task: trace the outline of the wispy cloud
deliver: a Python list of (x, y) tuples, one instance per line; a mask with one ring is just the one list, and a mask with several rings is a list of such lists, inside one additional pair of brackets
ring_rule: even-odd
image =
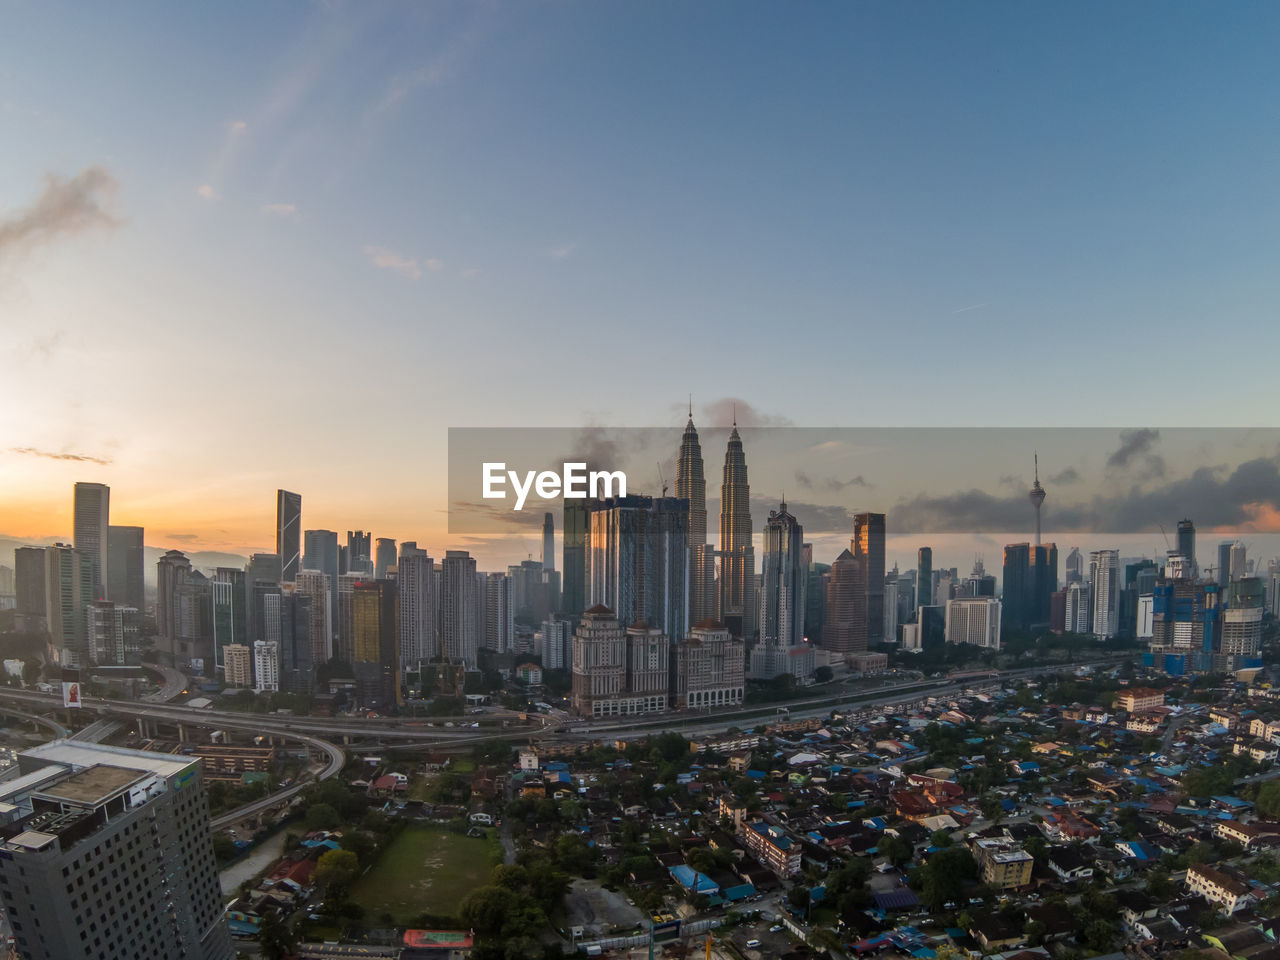
[(989, 302), (981, 302), (957, 309), (952, 312), (953, 315), (957, 315), (980, 309), (990, 305)]
[(1064, 485), (1074, 484), (1081, 480), (1081, 476), (1078, 470), (1073, 466), (1069, 466), (1048, 479), (1051, 484)]
[[(366, 245), (363, 249), (365, 256), (374, 266), (395, 272), (411, 279), (419, 279), (422, 275), (422, 268), (416, 258), (408, 257), (388, 248), (375, 245)], [(431, 269), (429, 261), (427, 268)]]
[(565, 259), (571, 256), (577, 247), (577, 241), (550, 248), (547, 252), (548, 256), (557, 259)]
[(262, 205), (262, 213), (272, 216), (283, 218), (293, 217), (297, 212), (297, 207), (291, 203), (270, 203)]
[(86, 462), (106, 466), (112, 463), (112, 459), (85, 454), (81, 454), (70, 452), (54, 452), (31, 447), (11, 447), (8, 451), (13, 454), (62, 461)]
[(243, 120), (238, 120), (230, 123), (228, 127), (228, 133), (233, 136), (238, 136), (244, 134), (248, 128), (247, 122)]
[(196, 188), (196, 194), (205, 201), (213, 202), (220, 198), (214, 187), (209, 184), (202, 184)]
[(845, 480), (832, 477), (816, 478), (801, 470), (795, 470), (795, 477), (797, 484), (803, 489), (820, 489), (832, 492), (839, 492), (851, 487), (866, 488), (871, 486), (861, 474)]
[(734, 422), (743, 427), (790, 426), (793, 422), (785, 417), (767, 414), (757, 409), (743, 399), (734, 397), (724, 397), (702, 405), (703, 417), (710, 423), (714, 425), (728, 424)]
[(0, 256), (23, 251), (51, 241), (62, 235), (74, 234), (95, 228), (113, 228), (122, 222), (110, 213), (105, 204), (118, 189), (118, 181), (102, 166), (90, 166), (69, 180), (52, 173), (46, 174), (44, 191), (31, 207), (0, 217)]

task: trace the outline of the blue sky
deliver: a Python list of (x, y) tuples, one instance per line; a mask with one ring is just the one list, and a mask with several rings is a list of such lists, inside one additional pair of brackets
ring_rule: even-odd
[[(10, 403), (0, 417), (1, 447), (98, 457), (109, 465), (0, 454), (0, 528), (15, 534), (58, 533), (76, 478), (111, 481), (119, 502), (232, 547), (264, 524), (277, 485), (303, 489), (317, 526), (406, 524), (405, 537), (437, 530), (448, 425), (675, 424), (687, 393), (705, 408), (728, 396), (800, 425), (1273, 425), (1280, 391), (1265, 359), (1276, 355), (1280, 142), (1276, 119), (1280, 9), (1271, 4), (638, 3), (85, 5), (1, 2), (0, 68), (0, 339), (12, 397), (60, 385), (42, 404)], [(39, 202), (49, 173), (68, 179), (97, 166), (118, 186), (93, 194), (115, 222), (4, 243), (3, 228)]]

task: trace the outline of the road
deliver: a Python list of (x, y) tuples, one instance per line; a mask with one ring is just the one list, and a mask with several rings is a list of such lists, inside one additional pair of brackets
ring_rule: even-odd
[[(229, 825), (290, 800), (311, 782), (303, 781), (261, 799), (237, 808), (211, 820), (211, 827), (216, 830)], [(328, 757), (328, 764), (316, 777), (317, 781), (326, 779), (340, 772), (345, 763), (345, 755), (341, 748), (329, 742), (314, 737), (294, 737), (313, 749), (325, 752)]]

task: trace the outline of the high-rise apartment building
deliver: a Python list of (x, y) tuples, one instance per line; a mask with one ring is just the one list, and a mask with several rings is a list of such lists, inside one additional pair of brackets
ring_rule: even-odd
[(852, 548), (854, 556), (862, 559), (866, 583), (866, 613), (867, 621), (866, 638), (868, 643), (879, 643), (886, 639), (884, 631), (884, 598), (886, 525), (884, 514), (872, 513), (860, 513), (855, 515)]
[(230, 687), (248, 688), (253, 686), (253, 650), (248, 644), (232, 644), (225, 648), (224, 652), (225, 664), (225, 683)]
[(298, 572), (295, 584), (295, 594), (310, 598), (310, 654), (313, 665), (317, 666), (326, 662), (333, 657), (333, 631), (331, 593), (332, 587), (328, 576), (319, 571), (304, 569)]
[(90, 665), (87, 625), (87, 607), (95, 598), (93, 558), (78, 549), (62, 543), (45, 548), (45, 590), (46, 606), (45, 617), (50, 645), (50, 652), (54, 661), (66, 667), (80, 667)]
[(514, 623), (513, 582), (510, 575), (494, 572), (486, 574), (485, 593), (485, 610), (483, 646), (488, 650), (501, 654), (511, 652), (514, 646)]
[(437, 655), (435, 577), (434, 561), (425, 550), (414, 547), (401, 552), (397, 570), (397, 583), (399, 603), (398, 646), (400, 663), (407, 667), (426, 661)]
[(110, 489), (106, 484), (78, 482), (74, 485), (74, 547), (89, 559), (92, 569), (92, 594), (86, 600), (105, 598), (109, 574), (108, 538)]
[(17, 954), (27, 960), (144, 960), (179, 956), (192, 960), (231, 960), (235, 953), (223, 918), (223, 905), (209, 822), (209, 814), (200, 759), (59, 739), (17, 755), (18, 775), (0, 785), (0, 799), (10, 818), (0, 848), (0, 898), (13, 931)]
[(254, 689), (258, 692), (277, 692), (280, 688), (279, 683), (280, 645), (279, 640), (256, 640), (253, 645)]
[(122, 666), (137, 662), (139, 657), (140, 615), (138, 609), (106, 600), (96, 600), (86, 606), (87, 645), (90, 662), (96, 665), (111, 666)]
[[(756, 633), (755, 570), (752, 524), (747, 466), (743, 445), (735, 422), (727, 444), (722, 476), (720, 526), (720, 570), (718, 602), (718, 620), (735, 635), (750, 640)], [(685, 636), (683, 631), (675, 635)]]
[(1091, 623), (1091, 599), (1089, 585), (1081, 581), (1071, 581), (1066, 586), (1064, 614), (1064, 631), (1083, 635), (1090, 633)]
[(45, 551), (44, 547), (24, 546), (15, 549), (15, 630), (37, 633), (44, 633), (47, 629)]
[(305, 555), (303, 566), (307, 569), (321, 572), (327, 577), (330, 585), (330, 621), (333, 632), (331, 644), (335, 656), (343, 645), (340, 636), (342, 625), (339, 609), (340, 600), (339, 567), (339, 549), (337, 532), (328, 530), (306, 530), (304, 536)]
[(438, 600), (441, 653), (451, 663), (474, 669), (477, 664), (479, 637), (476, 596), (477, 592), (476, 562), (466, 550), (447, 550), (441, 564), (441, 587)]
[(141, 610), (145, 608), (144, 571), (144, 529), (139, 526), (125, 526), (109, 525), (107, 537), (108, 573), (107, 596), (115, 602)]
[(782, 502), (778, 510), (771, 511), (764, 527), (761, 578), (758, 593), (758, 614), (759, 640), (751, 652), (750, 676), (757, 679), (770, 679), (784, 672), (792, 673), (802, 680), (812, 675), (812, 656), (799, 655), (805, 646), (804, 629), (805, 596), (808, 578), (804, 563), (803, 530)]
[(281, 582), (293, 582), (301, 565), (300, 541), (301, 529), (301, 495), (278, 488), (277, 495), (276, 545), (276, 554), (281, 558)]
[(1097, 639), (1106, 639), (1118, 634), (1119, 555), (1117, 550), (1101, 550), (1090, 552), (1090, 576), (1092, 611), (1092, 632)]
[(536, 650), (540, 657), (543, 668), (547, 670), (557, 670), (568, 669), (572, 662), (571, 640), (572, 636), (569, 621), (554, 618), (543, 622), (538, 637), (540, 645)]
[(994, 598), (982, 597), (955, 598), (947, 602), (945, 608), (945, 639), (948, 644), (965, 644), (999, 650), (1000, 646), (1001, 614), (1001, 602)]
[(561, 609), (564, 615), (575, 621), (586, 609), (587, 581), (586, 577), (587, 563), (587, 536), (588, 514), (586, 501), (565, 499), (563, 504), (562, 523), (562, 595)]

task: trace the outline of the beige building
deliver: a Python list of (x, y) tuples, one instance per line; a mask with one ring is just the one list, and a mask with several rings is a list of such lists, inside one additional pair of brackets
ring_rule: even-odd
[(1123, 690), (1118, 693), (1115, 700), (1115, 707), (1133, 713), (1141, 713), (1164, 705), (1164, 692), (1155, 689), (1138, 687)]
[(227, 686), (238, 687), (253, 687), (252, 663), (253, 661), (251, 648), (244, 644), (229, 644), (224, 648), (225, 668), (225, 681)]
[(1030, 883), (1034, 858), (1021, 847), (1011, 841), (998, 839), (979, 839), (974, 842), (973, 851), (978, 862), (983, 882), (998, 890), (1006, 890), (1020, 888)]
[(679, 644), (676, 651), (677, 659), (675, 706), (679, 709), (705, 709), (742, 704), (744, 697), (745, 671), (744, 643), (726, 630), (707, 621), (692, 630), (689, 638)]
[(1224, 913), (1231, 915), (1253, 903), (1255, 898), (1248, 892), (1248, 887), (1242, 882), (1218, 870), (1203, 864), (1194, 864), (1187, 870), (1186, 883), (1189, 890), (1218, 905)]

